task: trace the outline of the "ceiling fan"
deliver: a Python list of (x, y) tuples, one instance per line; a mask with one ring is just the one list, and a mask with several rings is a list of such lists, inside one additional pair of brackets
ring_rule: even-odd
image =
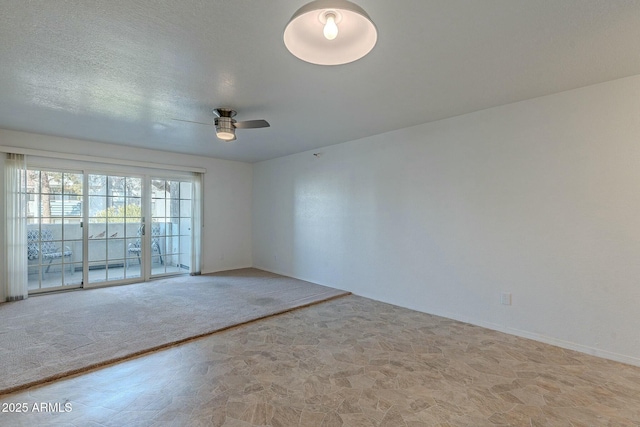
[[(246, 129), (270, 127), (270, 124), (266, 120), (260, 119), (259, 120), (237, 121), (233, 118), (237, 113), (235, 110), (224, 108), (217, 108), (212, 111), (217, 117), (214, 118), (213, 124), (216, 129), (216, 136), (220, 139), (227, 142), (232, 141), (236, 139), (235, 133), (235, 129)], [(172, 119), (172, 120), (205, 125), (211, 125), (211, 123), (206, 123), (177, 119)]]

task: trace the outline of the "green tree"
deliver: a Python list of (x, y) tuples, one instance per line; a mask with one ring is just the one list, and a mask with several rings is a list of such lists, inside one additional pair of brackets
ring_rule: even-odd
[(113, 206), (101, 211), (97, 212), (92, 219), (92, 222), (103, 222), (98, 220), (98, 218), (107, 218), (107, 222), (111, 223), (124, 222), (124, 218), (141, 218), (141, 208), (139, 205), (131, 204), (124, 206)]
[(80, 200), (82, 193), (82, 174), (41, 170), (27, 170), (27, 184), (29, 191), (37, 194), (40, 198), (40, 210), (33, 213), (36, 217), (41, 217), (42, 223), (49, 223), (51, 215), (51, 202), (52, 196), (56, 200)]

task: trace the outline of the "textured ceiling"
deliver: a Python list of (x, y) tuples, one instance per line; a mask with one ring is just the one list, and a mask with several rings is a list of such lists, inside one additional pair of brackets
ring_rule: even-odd
[[(351, 64), (329, 67), (312, 65), (296, 59), (285, 48), (282, 39), (284, 25), (305, 0), (194, 0), (168, 1), (146, 0), (0, 0), (0, 128), (19, 130), (251, 162), (273, 158), (500, 105), (640, 73), (640, 0), (356, 0), (370, 15), (379, 29), (378, 44), (368, 56)], [(237, 130), (238, 141), (227, 144), (216, 139), (213, 127), (175, 121), (171, 118), (211, 122), (213, 107), (230, 107), (238, 110), (237, 120), (266, 118), (273, 127), (265, 129)]]

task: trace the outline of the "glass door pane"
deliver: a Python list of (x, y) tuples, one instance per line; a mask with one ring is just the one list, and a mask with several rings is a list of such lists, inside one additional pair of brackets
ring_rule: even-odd
[(191, 261), (191, 214), (192, 182), (185, 179), (175, 179), (153, 178), (151, 182), (151, 276), (184, 273), (189, 273)]
[(82, 217), (83, 174), (74, 172), (33, 169), (29, 169), (27, 173), (28, 201), (27, 206), (27, 245), (28, 267), (28, 288), (31, 293), (77, 287), (82, 285), (83, 246), (81, 225)]
[(141, 278), (143, 270), (142, 219), (142, 179), (138, 177), (115, 175), (88, 174), (88, 284), (94, 284), (104, 282), (122, 281), (135, 278)]

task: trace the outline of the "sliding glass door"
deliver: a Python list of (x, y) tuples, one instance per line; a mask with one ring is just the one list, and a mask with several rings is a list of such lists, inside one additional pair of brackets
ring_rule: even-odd
[(28, 285), (30, 293), (58, 290), (76, 287), (91, 287), (140, 281), (155, 277), (196, 272), (199, 268), (195, 247), (193, 222), (200, 223), (199, 200), (196, 196), (200, 177), (114, 173), (106, 173), (93, 170), (76, 171), (33, 168), (28, 171), (28, 222), (27, 227), (29, 268)]
[(142, 240), (144, 234), (142, 192), (143, 179), (139, 177), (122, 175), (88, 174), (88, 228), (87, 232), (88, 264), (87, 284), (91, 285), (143, 277), (144, 254)]
[(189, 273), (191, 266), (192, 222), (193, 210), (192, 202), (193, 192), (193, 180), (155, 177), (151, 179), (151, 204), (150, 208), (151, 218), (150, 254), (151, 258), (151, 276), (155, 276), (176, 273)]
[(83, 177), (81, 172), (33, 169), (28, 169), (27, 174), (27, 247), (28, 269), (28, 290), (32, 293), (78, 287), (82, 285), (83, 254), (82, 219)]

